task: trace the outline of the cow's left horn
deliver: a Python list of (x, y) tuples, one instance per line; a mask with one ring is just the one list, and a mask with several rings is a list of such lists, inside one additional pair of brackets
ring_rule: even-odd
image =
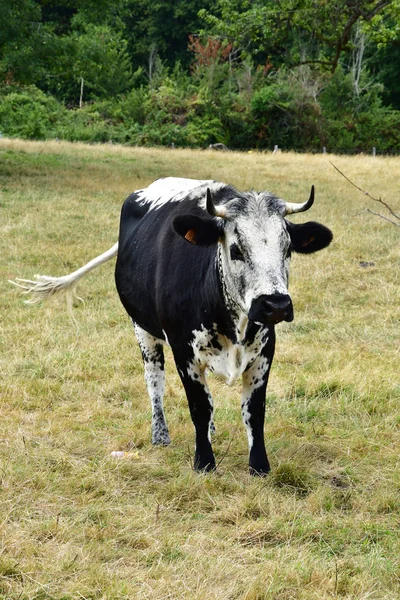
[(226, 208), (221, 206), (215, 206), (213, 201), (211, 192), (209, 188), (207, 188), (207, 195), (206, 208), (208, 213), (212, 216), (220, 217), (221, 218), (225, 218), (226, 216)]
[(285, 215), (292, 214), (307, 211), (313, 205), (314, 201), (314, 194), (315, 190), (314, 185), (312, 185), (310, 195), (308, 200), (304, 203), (295, 203), (285, 202)]

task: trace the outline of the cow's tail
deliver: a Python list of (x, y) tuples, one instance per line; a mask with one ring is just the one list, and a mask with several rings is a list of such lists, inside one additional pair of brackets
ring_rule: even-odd
[(42, 275), (35, 275), (33, 280), (16, 278), (15, 281), (8, 280), (10, 283), (22, 289), (24, 294), (28, 295), (30, 299), (26, 300), (26, 304), (34, 304), (50, 297), (64, 293), (67, 297), (68, 307), (72, 308), (72, 300), (77, 283), (81, 279), (93, 270), (116, 256), (118, 251), (118, 242), (108, 250), (95, 258), (77, 270), (68, 275), (58, 277), (54, 277)]

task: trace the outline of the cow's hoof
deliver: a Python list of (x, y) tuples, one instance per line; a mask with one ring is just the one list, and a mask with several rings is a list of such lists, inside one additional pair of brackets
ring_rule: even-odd
[(249, 472), (251, 476), (260, 477), (265, 477), (269, 474), (270, 470), (270, 465), (266, 465), (262, 467), (249, 466)]
[(166, 446), (170, 444), (171, 442), (168, 432), (164, 432), (162, 433), (158, 433), (157, 435), (153, 434), (152, 439), (152, 444), (156, 446)]
[(214, 460), (212, 461), (205, 461), (195, 460), (194, 469), (198, 472), (206, 473), (215, 471), (216, 469), (216, 465)]

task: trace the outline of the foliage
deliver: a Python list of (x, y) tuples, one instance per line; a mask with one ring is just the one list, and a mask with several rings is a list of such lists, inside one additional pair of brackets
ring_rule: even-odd
[(301, 71), (291, 72), (280, 71), (277, 75), (253, 95), (251, 106), (258, 147), (270, 147), (276, 144), (282, 147), (289, 147), (297, 149), (305, 149), (314, 147), (323, 136), (323, 130), (321, 126), (321, 110), (316, 98), (316, 93), (307, 76), (304, 77)]
[(82, 32), (74, 32), (73, 38), (75, 42), (76, 54), (72, 73), (77, 82), (82, 77), (90, 92), (89, 98), (117, 96), (131, 87), (132, 83), (132, 71), (127, 49), (127, 42), (123, 38), (121, 34), (104, 25), (100, 26), (91, 24), (85, 25)]
[(278, 3), (273, 0), (218, 0), (219, 14), (204, 8), (198, 13), (207, 26), (207, 31), (227, 40), (241, 53), (264, 60), (268, 59), (277, 67), (285, 63), (289, 66), (299, 63), (314, 63), (335, 71), (338, 66), (341, 55), (351, 49), (352, 33), (358, 23), (362, 23), (365, 29), (373, 29), (376, 43), (382, 43), (389, 39), (389, 31), (393, 31), (394, 25), (388, 28), (388, 20), (395, 20), (400, 14), (400, 2), (396, 0), (358, 0), (352, 3), (345, 0), (335, 0), (319, 2), (312, 0), (301, 0), (295, 3), (291, 0), (283, 0)]
[(18, 88), (14, 86), (4, 86), (0, 91), (0, 130), (9, 137), (19, 137), (31, 139), (44, 139), (51, 136), (56, 124), (67, 117), (67, 112), (54, 98), (46, 96), (43, 92), (33, 86)]
[(104, 0), (63, 0), (59, 1), (5, 0), (0, 5), (0, 16), (5, 25), (0, 34), (0, 67), (1, 95), (5, 103), (0, 112), (0, 125), (3, 135), (40, 139), (47, 137), (89, 141), (112, 141), (126, 144), (204, 147), (220, 141), (233, 148), (272, 149), (275, 145), (300, 150), (320, 150), (323, 146), (345, 152), (359, 151), (370, 152), (373, 145), (383, 152), (400, 152), (396, 125), (399, 119), (398, 60), (400, 0), (335, 0), (331, 2), (254, 0), (208, 0), (199, 7), (197, 0), (179, 0), (173, 3), (145, 0), (117, 0), (112, 5)]
[(16, 76), (21, 83), (26, 83), (26, 72), (31, 70), (31, 65), (30, 60), (32, 56), (32, 49), (30, 43), (34, 37), (41, 38), (41, 32), (34, 33), (35, 24), (40, 21), (40, 7), (32, 0), (4, 0), (0, 5), (0, 21), (2, 25), (0, 32), (0, 76), (4, 79), (9, 80)]
[[(139, 64), (147, 68), (151, 51), (155, 51), (169, 67), (173, 68), (176, 62), (180, 62), (187, 69), (191, 61), (191, 55), (188, 49), (188, 39), (190, 34), (196, 34), (199, 29), (199, 22), (197, 14), (200, 8), (199, 0), (174, 0), (174, 2), (167, 2), (163, 0), (126, 0), (125, 7), (124, 23), (129, 41), (130, 52), (134, 64)], [(216, 3), (215, 0), (202, 0), (201, 7), (213, 10)]]
[(375, 81), (380, 82), (383, 87), (382, 99), (386, 106), (390, 106), (399, 111), (400, 109), (400, 89), (398, 83), (398, 75), (400, 71), (400, 26), (398, 26), (397, 38), (381, 47), (377, 48), (371, 45), (368, 54), (368, 67)]

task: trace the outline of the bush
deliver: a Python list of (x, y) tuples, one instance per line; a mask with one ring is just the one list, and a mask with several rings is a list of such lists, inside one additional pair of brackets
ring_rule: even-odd
[(131, 141), (136, 145), (151, 146), (172, 146), (183, 147), (188, 146), (187, 131), (185, 127), (170, 122), (168, 123), (147, 123), (143, 125)]
[(82, 118), (82, 116), (77, 109), (76, 111), (70, 111), (69, 119), (58, 125), (56, 132), (58, 138), (70, 141), (81, 141), (91, 143), (103, 143), (107, 142), (113, 138), (113, 129), (108, 126), (104, 121), (98, 120), (93, 120), (86, 118)]
[(66, 109), (53, 98), (47, 96), (33, 85), (25, 88), (21, 88), (6, 86), (0, 92), (0, 129), (3, 134), (10, 137), (18, 137), (30, 139), (43, 139), (51, 137), (56, 123), (66, 117), (67, 113)]
[[(158, 67), (148, 87), (142, 85), (119, 97), (97, 99), (80, 109), (67, 109), (55, 99), (33, 86), (4, 85), (0, 90), (0, 130), (5, 136), (33, 139), (59, 138), (74, 141), (119, 143), (150, 146), (205, 147), (212, 143), (221, 142), (232, 148), (247, 149), (253, 147), (272, 149), (275, 144), (282, 148), (304, 151), (319, 150), (325, 145), (332, 152), (370, 152), (374, 145), (380, 154), (400, 152), (400, 112), (383, 107), (381, 101), (382, 87), (370, 81), (367, 72), (363, 74), (356, 94), (352, 75), (339, 68), (333, 77), (314, 75), (306, 66), (293, 72), (282, 70), (278, 73), (266, 76), (252, 70), (250, 66), (239, 68), (225, 80), (214, 77), (211, 88), (207, 90), (207, 72), (204, 67), (201, 76), (191, 77), (183, 72), (179, 65), (171, 72), (158, 62)], [(217, 65), (219, 76), (227, 65)]]
[(145, 123), (147, 114), (149, 110), (148, 102), (149, 94), (147, 90), (142, 86), (138, 89), (132, 89), (121, 101), (118, 105), (123, 119), (142, 125)]
[(186, 127), (186, 131), (188, 144), (192, 147), (203, 147), (215, 143), (221, 143), (228, 144), (228, 136), (224, 129), (221, 120), (216, 117), (210, 117), (206, 116), (204, 117), (195, 117), (189, 121)]
[(381, 99), (383, 91), (382, 86), (371, 81), (368, 72), (364, 71), (360, 80), (358, 93), (356, 93), (351, 73), (347, 73), (339, 67), (319, 98), (324, 117), (325, 145), (332, 150), (348, 152), (354, 151), (370, 153), (374, 145), (380, 153), (400, 152), (400, 112), (383, 107)]
[(321, 108), (316, 99), (315, 83), (308, 72), (308, 77), (302, 76), (301, 70), (294, 72), (286, 72), (282, 70), (266, 85), (254, 93), (251, 102), (251, 113), (253, 124), (253, 133), (258, 147), (267, 147), (272, 148), (275, 144), (288, 149), (306, 150), (321, 145), (321, 139), (323, 135), (321, 129)]

